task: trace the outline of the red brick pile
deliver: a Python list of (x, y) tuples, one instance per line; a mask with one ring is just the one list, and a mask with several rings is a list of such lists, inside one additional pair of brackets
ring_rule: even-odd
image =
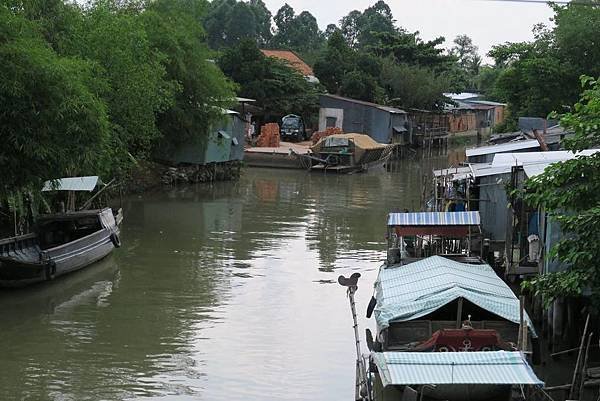
[(313, 145), (317, 143), (321, 138), (336, 134), (342, 134), (344, 133), (342, 129), (337, 127), (327, 127), (325, 131), (321, 131), (313, 133), (312, 137), (311, 135), (311, 140)]
[(280, 138), (279, 125), (276, 123), (269, 123), (261, 126), (261, 132), (257, 140), (256, 147), (280, 147)]

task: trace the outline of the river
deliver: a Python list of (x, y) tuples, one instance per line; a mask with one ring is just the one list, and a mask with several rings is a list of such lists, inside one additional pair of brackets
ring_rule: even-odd
[(86, 269), (50, 283), (23, 290), (0, 292), (1, 327), (0, 334), (0, 400), (70, 401), (95, 400), (284, 400), (351, 400), (354, 394), (355, 354), (351, 316), (345, 290), (335, 282), (340, 274), (362, 273), (357, 298), (362, 334), (367, 322), (364, 315), (378, 267), (385, 256), (385, 217), (389, 210), (419, 207), (425, 174), (448, 163), (446, 155), (424, 160), (415, 156), (394, 164), (394, 171), (344, 176), (313, 174), (294, 170), (246, 169), (240, 181), (181, 187), (124, 199), (123, 246), (106, 259)]

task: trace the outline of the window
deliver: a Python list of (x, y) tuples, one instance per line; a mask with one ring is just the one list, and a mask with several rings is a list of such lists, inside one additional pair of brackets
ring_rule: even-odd
[(337, 117), (326, 117), (326, 128), (332, 127), (336, 127)]

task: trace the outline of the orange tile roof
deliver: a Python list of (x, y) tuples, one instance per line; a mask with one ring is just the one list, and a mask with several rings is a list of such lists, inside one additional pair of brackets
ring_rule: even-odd
[(272, 57), (283, 60), (287, 61), (292, 67), (305, 76), (314, 76), (314, 73), (311, 67), (304, 62), (301, 58), (292, 51), (284, 50), (271, 50), (261, 49), (261, 51), (264, 55), (268, 57)]

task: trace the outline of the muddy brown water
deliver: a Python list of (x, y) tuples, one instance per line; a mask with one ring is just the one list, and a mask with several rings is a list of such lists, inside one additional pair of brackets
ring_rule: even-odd
[(335, 282), (340, 274), (362, 273), (356, 300), (363, 330), (370, 323), (363, 317), (378, 267), (385, 256), (385, 217), (389, 210), (419, 207), (424, 175), (434, 167), (446, 167), (447, 155), (424, 159), (415, 156), (394, 164), (394, 171), (343, 176), (312, 174), (301, 171), (264, 169), (247, 169), (239, 182), (207, 184), (177, 188), (125, 199), (125, 220), (122, 229), (123, 246), (108, 258), (80, 272), (25, 290), (0, 292), (0, 400), (245, 400), (350, 400), (353, 396), (355, 353), (351, 317), (344, 289)]

